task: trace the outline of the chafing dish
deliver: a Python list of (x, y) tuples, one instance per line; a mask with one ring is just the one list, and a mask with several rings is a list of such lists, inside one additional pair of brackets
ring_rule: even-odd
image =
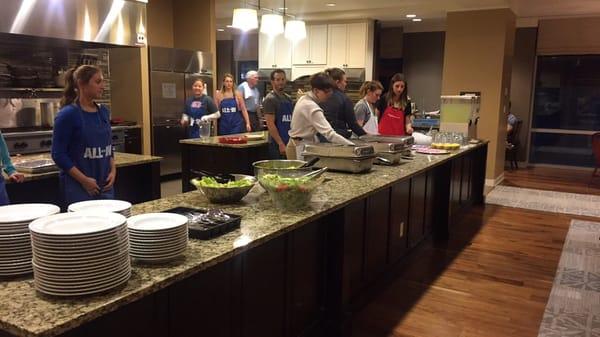
[(35, 174), (53, 171), (57, 171), (58, 169), (56, 165), (53, 160), (49, 159), (40, 159), (34, 160), (25, 161), (18, 163), (14, 165), (17, 170), (23, 172)]
[(307, 161), (317, 157), (321, 158), (313, 167), (327, 167), (329, 170), (353, 173), (361, 173), (371, 170), (375, 156), (375, 151), (372, 145), (366, 144), (362, 144), (354, 146), (350, 146), (327, 143), (322, 143), (318, 144), (310, 144), (306, 146), (302, 154)]
[[(398, 164), (402, 163), (402, 159), (407, 159), (411, 156), (410, 147), (414, 142), (414, 138), (411, 136), (400, 136), (396, 137), (392, 136), (365, 135), (355, 142), (359, 144), (373, 146), (377, 156), (384, 158), (391, 162), (392, 165)], [(382, 163), (378, 161), (377, 164), (388, 164), (386, 163)]]
[(371, 143), (371, 142), (384, 143), (397, 143), (402, 144), (405, 146), (410, 146), (414, 144), (414, 138), (411, 136), (392, 136), (372, 135), (366, 135), (358, 138), (363, 141)]

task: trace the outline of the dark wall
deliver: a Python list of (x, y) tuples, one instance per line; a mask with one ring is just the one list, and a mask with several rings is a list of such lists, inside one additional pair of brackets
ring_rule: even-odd
[(443, 69), (445, 32), (421, 32), (419, 33), (405, 33), (403, 45), (403, 68), (408, 84), (408, 93), (414, 103), (416, 103), (419, 110), (432, 111), (439, 110)]
[(217, 83), (219, 88), (222, 83), (223, 79), (223, 75), (228, 73), (233, 75), (235, 72), (235, 63), (233, 57), (233, 40), (217, 40)]
[(531, 28), (519, 28), (516, 30), (515, 43), (510, 96), (513, 114), (523, 121), (519, 136), (521, 146), (521, 150), (517, 152), (517, 160), (521, 162), (527, 161), (527, 146), (531, 115), (531, 103), (535, 66), (536, 50), (537, 30), (536, 26)]

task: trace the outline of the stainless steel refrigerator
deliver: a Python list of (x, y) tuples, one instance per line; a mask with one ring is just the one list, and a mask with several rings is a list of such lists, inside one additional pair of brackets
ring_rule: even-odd
[(187, 130), (180, 125), (180, 120), (186, 99), (193, 95), (191, 88), (196, 78), (202, 78), (207, 85), (206, 90), (209, 96), (213, 94), (212, 71), (212, 54), (203, 52), (157, 47), (149, 47), (150, 70), (151, 109), (152, 131), (152, 154), (164, 158), (161, 162), (161, 178), (175, 177), (181, 173), (181, 152), (179, 140), (187, 138)]

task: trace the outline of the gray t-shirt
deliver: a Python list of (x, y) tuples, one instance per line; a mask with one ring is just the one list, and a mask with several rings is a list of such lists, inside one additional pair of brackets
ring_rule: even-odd
[(238, 91), (241, 93), (248, 111), (257, 112), (260, 104), (260, 92), (257, 86), (251, 89), (247, 83), (248, 82), (244, 82), (238, 86)]
[(371, 112), (370, 107), (369, 107), (367, 102), (363, 99), (361, 99), (355, 104), (354, 108), (354, 112), (357, 120), (363, 120), (363, 125), (369, 120), (371, 116)]
[(277, 111), (281, 102), (286, 101), (292, 102), (290, 97), (285, 93), (279, 94), (272, 91), (265, 97), (262, 104), (263, 108), (263, 114), (276, 114)]

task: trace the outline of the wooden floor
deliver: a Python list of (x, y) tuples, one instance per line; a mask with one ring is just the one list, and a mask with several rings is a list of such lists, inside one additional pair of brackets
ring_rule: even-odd
[(588, 171), (563, 169), (543, 167), (530, 167), (511, 171), (505, 171), (505, 176), (502, 185), (536, 189), (551, 190), (565, 192), (600, 195), (600, 176), (596, 177), (590, 185), (591, 172)]
[[(555, 273), (564, 241), (572, 216), (489, 205), (485, 205), (470, 211), (454, 231), (452, 238), (442, 246), (426, 242), (407, 259), (407, 263), (400, 268), (400, 275), (368, 305), (357, 316), (352, 328), (353, 337), (411, 336), (416, 337), (505, 337), (536, 336)], [(586, 218), (593, 221), (600, 221), (596, 218)]]

